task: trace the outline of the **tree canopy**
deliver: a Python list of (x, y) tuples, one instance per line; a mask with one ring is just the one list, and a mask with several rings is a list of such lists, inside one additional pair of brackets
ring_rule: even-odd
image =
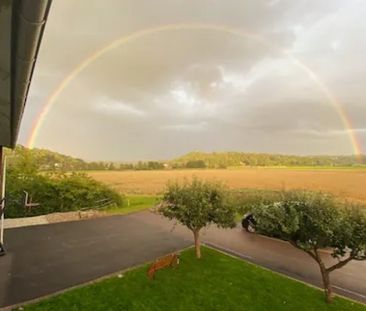
[(163, 197), (162, 203), (158, 211), (167, 218), (176, 220), (193, 232), (195, 242), (197, 258), (200, 258), (201, 254), (200, 249), (199, 234), (200, 230), (210, 224), (215, 224), (220, 227), (235, 227), (235, 217), (236, 209), (227, 203), (227, 192), (224, 186), (217, 182), (205, 181), (194, 178), (190, 181), (186, 180), (182, 183), (174, 182), (169, 183)]
[[(277, 202), (269, 203), (264, 203), (253, 206), (252, 210), (257, 221), (256, 230), (265, 235), (279, 238), (287, 241), (295, 247), (307, 253), (310, 257), (316, 261), (319, 266), (321, 273), (327, 301), (331, 302), (332, 292), (329, 274), (333, 271), (342, 267), (352, 260), (366, 260), (366, 214), (365, 210), (350, 204), (342, 204), (329, 195), (325, 194), (302, 191), (293, 191), (283, 194), (282, 199)], [(327, 267), (324, 262), (320, 249), (331, 248), (333, 257), (337, 259), (334, 263)]]

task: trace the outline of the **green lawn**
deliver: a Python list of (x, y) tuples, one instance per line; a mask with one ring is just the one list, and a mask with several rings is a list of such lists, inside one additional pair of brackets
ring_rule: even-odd
[(117, 207), (106, 209), (106, 213), (107, 212), (111, 214), (128, 214), (130, 213), (139, 211), (153, 207), (158, 201), (159, 197), (158, 196), (146, 195), (129, 195), (127, 196), (126, 197), (126, 204), (122, 207)]
[(47, 299), (33, 305), (26, 306), (24, 310), (91, 310), (95, 311), (132, 310), (216, 310), (224, 311), (229, 310), (299, 310), (303, 311), (310, 310), (317, 311), (328, 310), (357, 311), (366, 310), (366, 306), (336, 297), (333, 304), (328, 305), (324, 302), (323, 293), (319, 290), (281, 276), (277, 274), (235, 258), (223, 254), (208, 248), (203, 248), (203, 259), (197, 260), (194, 256), (193, 248), (183, 252), (178, 268), (170, 268), (157, 272), (155, 281), (150, 281), (146, 275), (147, 266), (127, 271), (122, 278), (115, 277), (87, 286), (73, 290), (52, 298)]

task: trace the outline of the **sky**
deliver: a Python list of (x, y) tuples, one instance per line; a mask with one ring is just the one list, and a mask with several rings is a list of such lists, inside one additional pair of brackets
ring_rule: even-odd
[[(71, 78), (49, 106), (49, 110), (40, 124), (34, 142), (34, 147), (44, 148), (89, 160), (133, 161), (170, 159), (191, 151), (231, 151), (297, 154), (351, 154), (355, 152), (349, 134), (354, 133), (362, 152), (366, 154), (366, 18), (366, 1), (345, 0), (224, 0), (104, 0), (54, 0), (51, 9), (34, 73), (20, 132), (19, 143), (26, 145), (39, 115), (62, 82), (86, 59), (118, 39), (120, 43), (102, 53)], [(337, 99), (351, 124), (347, 128), (324, 89)]]

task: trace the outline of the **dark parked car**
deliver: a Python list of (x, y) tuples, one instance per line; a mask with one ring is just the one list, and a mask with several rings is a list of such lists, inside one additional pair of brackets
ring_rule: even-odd
[(243, 230), (244, 228), (247, 232), (251, 232), (251, 233), (255, 232), (256, 221), (252, 213), (249, 213), (245, 215), (244, 216), (241, 223), (242, 223)]

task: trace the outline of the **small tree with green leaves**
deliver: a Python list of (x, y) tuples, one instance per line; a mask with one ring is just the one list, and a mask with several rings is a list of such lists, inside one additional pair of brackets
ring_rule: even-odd
[[(352, 260), (366, 260), (366, 214), (365, 210), (357, 207), (341, 205), (332, 197), (326, 194), (294, 191), (296, 192), (285, 193), (282, 200), (276, 203), (262, 204), (253, 207), (253, 211), (257, 221), (257, 231), (265, 235), (279, 238), (287, 241), (295, 247), (307, 253), (319, 266), (322, 278), (326, 299), (329, 304), (332, 300), (332, 289), (330, 281), (330, 273), (335, 270), (341, 268)], [(338, 261), (327, 267), (321, 255), (320, 249), (331, 248), (333, 257)]]
[(227, 203), (227, 191), (221, 183), (205, 181), (194, 178), (190, 181), (185, 180), (183, 183), (173, 182), (168, 183), (167, 188), (159, 208), (159, 213), (170, 219), (174, 219), (188, 228), (193, 233), (195, 245), (195, 249), (197, 258), (201, 258), (200, 241), (200, 230), (210, 224), (216, 224), (217, 226), (226, 228), (235, 226), (235, 218), (236, 210)]

